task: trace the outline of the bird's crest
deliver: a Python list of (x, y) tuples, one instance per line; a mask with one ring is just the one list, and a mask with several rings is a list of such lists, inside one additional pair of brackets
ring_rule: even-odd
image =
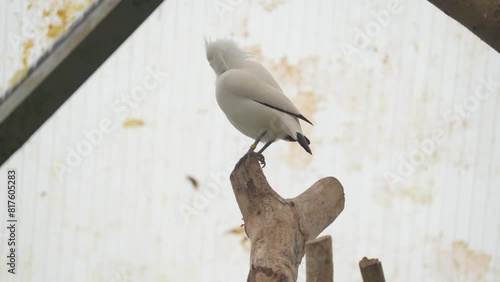
[(245, 60), (253, 57), (252, 54), (241, 49), (233, 40), (227, 39), (222, 39), (211, 41), (205, 38), (205, 44), (207, 59), (214, 70), (218, 75), (224, 72), (229, 69), (235, 68), (239, 68)]

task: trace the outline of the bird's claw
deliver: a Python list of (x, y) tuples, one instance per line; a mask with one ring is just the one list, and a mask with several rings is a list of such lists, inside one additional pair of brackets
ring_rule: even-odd
[(259, 153), (257, 153), (257, 156), (259, 161), (262, 166), (263, 169), (266, 165), (265, 158), (263, 154)]
[(265, 158), (262, 153), (253, 151), (251, 147), (245, 156), (248, 158), (249, 158), (253, 155), (257, 155), (256, 156), (259, 162), (262, 166), (263, 169), (266, 165)]

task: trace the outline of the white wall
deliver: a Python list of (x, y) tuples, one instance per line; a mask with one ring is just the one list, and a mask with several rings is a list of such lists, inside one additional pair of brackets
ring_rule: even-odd
[[(345, 210), (324, 233), (333, 236), (336, 281), (361, 281), (357, 263), (364, 256), (380, 258), (388, 281), (500, 281), (500, 138), (499, 104), (500, 55), (475, 36), (424, 0), (400, 1), (400, 9), (389, 9), (391, 1), (235, 1), (224, 0), (188, 1), (167, 0), (0, 170), (3, 183), (10, 167), (18, 171), (18, 281), (244, 281), (248, 272), (249, 244), (240, 242), (244, 237), (227, 232), (243, 223), (228, 181), (229, 172), (251, 143), (230, 125), (214, 100), (214, 75), (205, 59), (203, 37), (231, 37), (250, 50), (270, 69), (289, 96), (316, 126), (302, 126), (312, 142), (312, 158), (297, 145), (279, 141), (266, 151), (268, 180), (281, 195), (293, 198), (321, 177), (333, 175), (343, 183), (346, 196)], [(9, 32), (22, 34), (22, 13), (12, 11), (12, 7), (28, 7), (9, 1), (0, 3), (0, 15), (7, 15), (0, 29), (0, 84), (5, 92), (10, 78), (22, 65), (22, 52), (15, 52), (6, 37)], [(139, 91), (152, 68), (169, 74), (128, 106), (122, 101)], [(0, 228), (0, 281), (12, 279), (6, 271), (7, 229)], [(35, 61), (37, 52), (53, 43), (41, 25), (28, 63)], [(0, 194), (0, 221), (6, 226), (6, 188)], [(107, 120), (115, 126), (109, 133), (98, 133), (100, 123)], [(143, 126), (124, 127), (126, 120), (143, 121)], [(389, 15), (381, 27), (374, 19), (382, 13)], [(195, 190), (186, 177), (196, 177), (200, 187)], [(497, 82), (487, 91), (481, 84), (483, 80)], [(72, 150), (89, 150), (80, 160)], [(359, 40), (360, 29), (370, 34)], [(96, 146), (88, 141), (97, 137)], [(303, 271), (298, 278), (306, 281)], [(220, 6), (232, 2), (235, 6)]]

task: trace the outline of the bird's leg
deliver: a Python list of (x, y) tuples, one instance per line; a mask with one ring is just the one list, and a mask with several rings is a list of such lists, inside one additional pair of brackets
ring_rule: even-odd
[[(260, 132), (255, 141), (250, 147), (247, 153), (247, 154), (254, 153), (255, 153), (254, 151), (256, 148), (261, 139), (264, 137), (267, 132), (267, 129), (265, 129)], [(263, 165), (263, 168), (265, 165), (265, 161), (264, 156), (260, 153), (264, 150), (262, 148), (257, 154), (259, 158), (259, 162)], [(265, 145), (264, 148), (266, 147), (270, 145)]]
[(261, 154), (262, 154), (264, 150), (272, 144), (275, 140), (270, 140), (272, 141), (269, 141), (256, 153)]
[(253, 144), (251, 145), (249, 150), (248, 153), (253, 152), (256, 148), (256, 147), (260, 141), (264, 136), (267, 132), (267, 130), (262, 130), (258, 136)]
[(266, 165), (265, 159), (262, 153), (263, 153), (264, 150), (274, 142), (274, 140), (270, 141), (268, 141), (257, 153), (259, 156), (259, 160), (262, 165), (262, 167), (263, 169)]

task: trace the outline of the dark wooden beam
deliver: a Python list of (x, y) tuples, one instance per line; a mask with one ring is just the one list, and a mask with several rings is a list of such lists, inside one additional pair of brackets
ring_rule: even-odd
[(27, 77), (7, 92), (4, 100), (0, 105), (0, 165), (9, 159), (32, 135), (92, 74), (141, 24), (164, 0), (101, 0), (89, 9), (81, 19), (64, 35), (57, 41), (51, 51), (42, 57), (28, 73)]
[(473, 33), (497, 51), (500, 52), (500, 0), (430, 0), (428, 1), (467, 28)]

